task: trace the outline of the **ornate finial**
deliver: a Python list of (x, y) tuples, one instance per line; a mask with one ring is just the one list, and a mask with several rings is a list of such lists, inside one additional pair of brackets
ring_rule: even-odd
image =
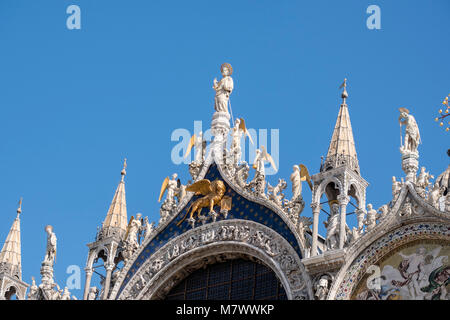
[(126, 174), (127, 163), (127, 159), (125, 157), (124, 161), (123, 168), (121, 172), (122, 177), (122, 181), (123, 181)]
[(19, 217), (19, 215), (20, 215), (22, 211), (21, 206), (22, 206), (22, 202), (23, 198), (21, 197), (18, 204), (17, 213), (17, 217)]
[(347, 78), (344, 78), (344, 81), (339, 88), (343, 88), (343, 92), (342, 92), (341, 96), (343, 100), (343, 104), (347, 103), (346, 102), (346, 98), (348, 98), (348, 94), (346, 90), (347, 84)]

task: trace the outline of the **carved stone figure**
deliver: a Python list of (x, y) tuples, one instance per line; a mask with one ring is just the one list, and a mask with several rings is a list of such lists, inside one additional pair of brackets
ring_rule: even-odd
[(167, 191), (166, 198), (161, 206), (160, 213), (161, 218), (159, 222), (164, 222), (170, 215), (172, 211), (177, 207), (177, 203), (174, 197), (178, 195), (180, 182), (177, 179), (178, 176), (175, 172), (170, 180), (167, 176), (164, 180), (161, 189), (159, 198), (159, 202), (166, 191)]
[(36, 300), (37, 298), (38, 292), (38, 288), (36, 284), (35, 279), (36, 278), (32, 277), (32, 283), (30, 287), (30, 291), (27, 296), (27, 299), (30, 300)]
[(392, 178), (392, 194), (393, 200), (394, 202), (397, 198), (401, 190), (401, 188), (403, 184), (403, 179), (402, 177), (402, 181), (396, 181), (396, 177), (394, 175)]
[(52, 266), (55, 261), (56, 257), (56, 253), (57, 239), (55, 233), (53, 233), (53, 228), (50, 224), (45, 227), (45, 231), (47, 232), (47, 243), (46, 252), (44, 260), (44, 262), (49, 262)]
[(327, 229), (326, 241), (327, 249), (331, 250), (332, 249), (337, 249), (339, 245), (339, 233), (340, 221), (339, 206), (336, 202), (331, 204), (330, 216), (328, 217), (328, 221), (324, 222), (324, 224)]
[(421, 171), (420, 172), (417, 180), (416, 185), (424, 189), (428, 188), (429, 184), (430, 186), (430, 182), (429, 180), (434, 178), (434, 176), (430, 174), (431, 173), (425, 171), (426, 169), (425, 167), (421, 167)]
[(129, 223), (128, 228), (126, 239), (125, 239), (128, 244), (135, 249), (139, 247), (139, 237), (142, 225), (141, 219), (142, 215), (141, 213), (136, 213), (136, 218), (132, 217), (131, 218)]
[(310, 227), (313, 223), (313, 222), (312, 218), (308, 217), (302, 217), (304, 216), (300, 217), (299, 216), (297, 223), (297, 231), (302, 242), (306, 250), (308, 246), (308, 245), (306, 242), (305, 234), (307, 231), (311, 231)]
[(194, 144), (195, 148), (194, 161), (198, 163), (202, 163), (204, 159), (205, 149), (206, 146), (203, 140), (203, 134), (201, 130), (195, 138)]
[(359, 208), (356, 210), (356, 214), (358, 225), (358, 229), (357, 229), (360, 234), (363, 230), (365, 217), (366, 213), (364, 209)]
[(231, 76), (233, 70), (230, 64), (224, 63), (221, 67), (221, 71), (223, 78), (218, 82), (216, 78), (214, 79), (213, 84), (213, 89), (216, 91), (214, 108), (216, 112), (223, 112), (228, 114), (228, 104), (229, 98), (233, 90), (234, 85)]
[(233, 129), (232, 127), (231, 136), (232, 140), (231, 141), (230, 151), (232, 159), (233, 159), (233, 164), (239, 164), (241, 157), (241, 140), (243, 133), (243, 132), (240, 127), (240, 123), (241, 123), (240, 119), (236, 119), (235, 122)]
[(420, 134), (418, 126), (414, 116), (411, 115), (408, 109), (404, 108), (399, 108), (400, 114), (399, 120), (400, 124), (406, 126), (404, 139), (403, 144), (401, 148), (402, 153), (413, 152), (417, 152), (418, 145), (420, 144)]
[(89, 293), (87, 299), (88, 300), (96, 300), (99, 292), (97, 288), (95, 287), (90, 287), (89, 289)]
[(389, 210), (388, 205), (384, 204), (386, 205), (381, 206), (378, 210), (379, 214), (379, 219), (382, 219), (387, 216)]
[(438, 183), (435, 183), (433, 186), (432, 190), (429, 192), (427, 202), (431, 205), (437, 209), (439, 209), (439, 199), (444, 189), (445, 188), (440, 187)]
[(237, 168), (235, 174), (235, 181), (238, 185), (240, 187), (243, 189), (247, 188), (248, 182), (247, 184), (247, 180), (249, 175), (249, 167), (246, 161), (243, 161)]
[(277, 170), (274, 162), (271, 156), (267, 152), (264, 146), (261, 146), (261, 149), (257, 149), (254, 162), (253, 167), (256, 171), (253, 179), (250, 183), (250, 188), (254, 188), (254, 192), (257, 196), (265, 198), (267, 197), (265, 193), (265, 162), (270, 162), (276, 171)]
[(144, 222), (143, 229), (144, 227), (144, 239), (147, 239), (149, 235), (153, 232), (154, 228), (154, 222), (150, 223), (149, 222), (148, 217), (145, 217)]
[(284, 200), (285, 196), (282, 191), (285, 190), (287, 186), (287, 182), (283, 179), (279, 179), (278, 184), (274, 187), (272, 187), (269, 182), (268, 187), (269, 199), (275, 202), (278, 206), (282, 207), (283, 203), (283, 198)]
[(367, 207), (367, 214), (365, 222), (365, 224), (367, 227), (367, 231), (369, 231), (373, 229), (376, 225), (377, 215), (377, 211), (374, 209), (373, 208), (372, 204), (368, 204)]
[(328, 293), (328, 285), (329, 281), (328, 281), (327, 277), (323, 277), (319, 279), (320, 280), (316, 283), (315, 290), (315, 298), (318, 300), (325, 300)]
[(61, 300), (71, 300), (70, 295), (70, 291), (69, 293), (68, 287), (65, 287), (63, 292), (61, 296)]

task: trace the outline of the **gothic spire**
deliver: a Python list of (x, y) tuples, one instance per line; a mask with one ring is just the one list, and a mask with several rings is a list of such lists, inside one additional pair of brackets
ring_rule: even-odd
[(125, 195), (125, 184), (124, 179), (126, 174), (126, 170), (127, 164), (125, 159), (122, 171), (121, 172), (121, 180), (117, 188), (103, 224), (103, 237), (118, 234), (121, 238), (126, 232), (128, 222), (127, 219), (126, 196)]
[(325, 171), (342, 166), (346, 165), (359, 174), (360, 173), (356, 150), (354, 141), (348, 108), (346, 101), (348, 94), (346, 90), (347, 83), (347, 79), (344, 79), (344, 81), (340, 88), (344, 88), (341, 95), (342, 101), (332, 137), (328, 150), (324, 165), (321, 171)]
[(0, 272), (5, 272), (12, 276), (17, 276), (20, 281), (21, 279), (21, 251), (20, 228), (20, 218), (19, 218), (21, 211), (22, 197), (19, 202), (19, 206), (17, 210), (17, 215), (11, 227), (5, 242), (2, 249), (0, 253)]

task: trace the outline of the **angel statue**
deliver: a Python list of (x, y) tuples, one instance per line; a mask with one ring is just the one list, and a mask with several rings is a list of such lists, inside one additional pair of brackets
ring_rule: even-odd
[(185, 159), (190, 153), (193, 146), (195, 149), (194, 158), (194, 162), (200, 164), (203, 162), (206, 150), (206, 146), (207, 142), (203, 139), (203, 134), (201, 130), (198, 134), (198, 135), (194, 134), (191, 138), (188, 147), (184, 156)]
[(49, 262), (52, 266), (56, 259), (56, 253), (57, 239), (55, 233), (53, 233), (53, 228), (50, 224), (45, 227), (45, 231), (47, 232), (47, 241), (46, 254), (43, 262)]
[(213, 83), (213, 88), (216, 92), (215, 99), (215, 103), (214, 107), (216, 112), (223, 112), (228, 114), (228, 104), (229, 98), (234, 86), (233, 81), (231, 77), (233, 70), (230, 64), (226, 63), (221, 65), (221, 71), (223, 78), (218, 82), (215, 77)]
[(265, 177), (265, 162), (270, 162), (276, 172), (277, 170), (274, 160), (269, 153), (268, 154), (264, 146), (261, 146), (261, 149), (257, 149), (253, 167), (256, 171), (256, 173), (260, 175)]
[(230, 151), (233, 158), (233, 164), (234, 164), (238, 165), (240, 161), (241, 157), (241, 140), (243, 133), (244, 135), (249, 137), (250, 142), (253, 144), (253, 141), (247, 129), (245, 124), (245, 120), (242, 118), (237, 118), (235, 121), (234, 127), (232, 128), (231, 135), (232, 140), (231, 141)]
[(152, 232), (153, 232), (154, 228), (154, 222), (149, 223), (148, 217), (145, 217), (143, 227), (142, 225), (144, 232), (144, 239), (147, 239)]
[(261, 149), (256, 149), (256, 154), (254, 162), (253, 167), (256, 171), (253, 180), (249, 184), (248, 188), (254, 188), (256, 195), (266, 198), (265, 191), (265, 162), (270, 162), (276, 172), (277, 169), (274, 161), (270, 154), (266, 150), (264, 146), (261, 146)]
[(227, 196), (224, 196), (226, 189), (224, 182), (220, 180), (215, 180), (211, 183), (208, 179), (204, 179), (194, 183), (186, 188), (186, 191), (195, 193), (196, 196), (201, 195), (203, 196), (197, 199), (187, 208), (186, 213), (182, 219), (177, 223), (178, 227), (185, 219), (189, 213), (189, 217), (188, 221), (193, 227), (196, 221), (193, 217), (195, 212), (201, 218), (201, 212), (203, 208), (208, 208), (210, 213), (213, 217), (214, 220), (217, 214), (214, 210), (214, 206), (219, 205), (222, 207), (226, 207), (227, 210), (231, 209), (231, 198)]
[(405, 138), (402, 146), (401, 147), (401, 153), (413, 152), (417, 152), (418, 145), (420, 144), (420, 134), (418, 126), (414, 117), (411, 115), (409, 110), (405, 108), (399, 108), (400, 113), (399, 120), (400, 125), (406, 125), (405, 134)]
[(135, 218), (132, 216), (130, 219), (129, 224), (128, 222), (127, 232), (125, 236), (125, 241), (134, 249), (139, 247), (139, 237), (142, 227), (142, 215), (141, 213), (137, 213)]
[(301, 197), (302, 191), (302, 181), (307, 181), (310, 188), (312, 191), (312, 185), (309, 173), (305, 165), (301, 164), (299, 166), (294, 164), (293, 168), (293, 172), (290, 177), (290, 179), (292, 183), (292, 200), (298, 199)]

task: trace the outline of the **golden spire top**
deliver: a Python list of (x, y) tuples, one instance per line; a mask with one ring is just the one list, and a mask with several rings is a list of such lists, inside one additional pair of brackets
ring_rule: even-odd
[(124, 178), (126, 174), (127, 163), (127, 159), (126, 158), (124, 159), (123, 168), (121, 172), (122, 177), (122, 181), (124, 181)]

